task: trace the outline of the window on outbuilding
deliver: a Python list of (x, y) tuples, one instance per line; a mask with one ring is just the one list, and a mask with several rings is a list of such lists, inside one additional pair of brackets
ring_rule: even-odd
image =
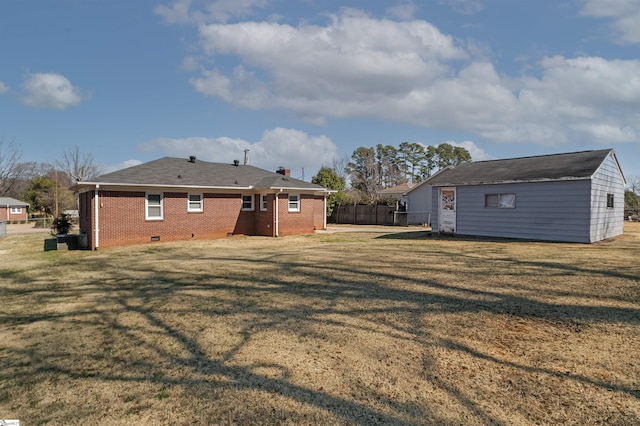
[(252, 195), (242, 195), (242, 210), (247, 211), (255, 210), (254, 209), (254, 196)]
[(13, 214), (21, 214), (22, 212), (22, 208), (20, 207), (11, 207), (10, 209), (10, 213)]
[(155, 193), (147, 193), (145, 201), (146, 207), (146, 220), (163, 220), (163, 195)]
[(516, 193), (498, 193), (496, 194), (485, 194), (485, 208), (516, 208)]
[(614, 208), (614, 194), (610, 193), (608, 193), (607, 196), (607, 208)]

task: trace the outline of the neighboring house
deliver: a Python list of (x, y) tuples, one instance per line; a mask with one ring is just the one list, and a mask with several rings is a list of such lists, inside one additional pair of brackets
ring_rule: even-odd
[(28, 210), (29, 204), (9, 197), (0, 197), (0, 221), (26, 221), (28, 218)]
[(193, 156), (188, 159), (167, 157), (100, 176), (86, 182), (79, 182), (79, 221), (81, 232), (87, 233), (88, 247), (93, 248), (159, 241), (216, 238), (239, 234), (249, 235), (278, 236), (313, 233), (315, 229), (326, 229), (326, 196), (330, 191), (320, 186), (292, 178), (287, 168), (272, 172), (246, 165), (213, 163), (198, 160)]
[(378, 191), (378, 195), (383, 198), (393, 198), (402, 204), (404, 203), (403, 194), (418, 184), (412, 183), (407, 183), (409, 182), (393, 187), (383, 189)]
[(434, 232), (444, 232), (465, 235), (558, 241), (589, 243), (617, 236), (623, 233), (624, 186), (625, 180), (613, 149), (467, 163), (448, 168), (429, 180), (433, 205), (432, 228)]

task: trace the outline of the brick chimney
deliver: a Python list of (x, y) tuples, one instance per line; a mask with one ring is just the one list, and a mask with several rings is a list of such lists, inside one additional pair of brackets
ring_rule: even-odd
[(286, 168), (282, 167), (283, 166), (279, 167), (277, 171), (275, 172), (281, 174), (285, 176), (290, 176), (290, 169), (285, 169)]

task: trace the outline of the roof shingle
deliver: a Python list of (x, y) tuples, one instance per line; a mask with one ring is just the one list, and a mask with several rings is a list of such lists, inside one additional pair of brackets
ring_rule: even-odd
[(267, 171), (253, 166), (216, 163), (199, 160), (192, 162), (188, 159), (166, 157), (96, 177), (89, 182), (81, 182), (80, 185), (97, 184), (112, 184), (134, 186), (171, 186), (223, 188), (229, 188), (278, 189), (282, 188), (315, 191), (323, 191), (323, 187), (274, 172)]
[(553, 180), (586, 179), (592, 176), (605, 159), (613, 151), (610, 149), (586, 151), (516, 158), (464, 163), (443, 171), (428, 181), (435, 186), (487, 184), (514, 182), (523, 182)]

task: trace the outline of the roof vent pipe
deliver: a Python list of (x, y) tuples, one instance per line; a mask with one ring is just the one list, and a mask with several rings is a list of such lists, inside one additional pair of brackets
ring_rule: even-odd
[(238, 165), (239, 167), (239, 160), (234, 160), (233, 163), (233, 165), (237, 167)]
[(189, 162), (191, 163), (195, 163), (196, 161), (196, 156), (192, 155), (189, 158)]

